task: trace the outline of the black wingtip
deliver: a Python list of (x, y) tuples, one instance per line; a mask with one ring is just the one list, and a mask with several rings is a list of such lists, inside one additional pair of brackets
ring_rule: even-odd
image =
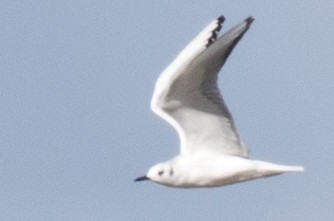
[(216, 19), (221, 23), (223, 23), (225, 20), (225, 18), (222, 14), (221, 16)]
[(254, 20), (255, 19), (251, 16), (246, 19), (245, 20), (249, 26)]
[(222, 27), (223, 22), (225, 21), (225, 17), (222, 15), (216, 19), (217, 21), (217, 27), (211, 32), (212, 34), (210, 38), (208, 40), (206, 47), (207, 47), (213, 43), (215, 41), (216, 41), (218, 34)]
[(217, 18), (218, 24), (217, 28), (213, 31), (214, 38), (216, 38), (218, 34), (218, 33), (222, 27), (223, 22), (225, 21), (225, 18), (222, 14), (221, 16)]

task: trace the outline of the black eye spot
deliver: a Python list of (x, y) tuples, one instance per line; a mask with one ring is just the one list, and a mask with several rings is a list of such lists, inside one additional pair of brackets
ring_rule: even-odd
[(160, 171), (158, 172), (159, 176), (162, 176), (164, 172), (165, 171)]

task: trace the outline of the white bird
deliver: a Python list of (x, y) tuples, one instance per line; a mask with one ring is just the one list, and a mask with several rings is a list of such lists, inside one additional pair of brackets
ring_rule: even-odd
[(145, 176), (138, 177), (135, 181), (149, 180), (165, 186), (186, 188), (195, 187), (211, 187), (222, 186), (244, 181), (281, 174), (287, 172), (297, 172), (304, 171), (303, 167), (281, 165), (248, 159), (248, 152), (246, 146), (241, 142), (232, 117), (220, 93), (217, 83), (218, 73), (235, 46), (249, 28), (254, 19), (250, 17), (217, 38), (218, 33), (221, 28), (225, 18), (220, 16), (201, 31), (163, 72), (157, 80), (151, 104), (152, 110), (176, 129), (180, 139), (180, 154), (166, 162), (157, 164), (151, 168)]

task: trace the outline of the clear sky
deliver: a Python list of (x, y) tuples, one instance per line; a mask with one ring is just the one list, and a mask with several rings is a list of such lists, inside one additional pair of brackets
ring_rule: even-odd
[[(334, 219), (334, 135), (334, 0), (290, 1), (286, 0), (250, 1), (233, 0), (217, 1), (104, 1), (29, 1), (2, 0), (0, 10), (0, 221), (91, 220), (153, 220), (265, 220), (278, 221), (287, 220), (320, 221)], [(174, 189), (147, 182), (134, 183), (133, 179), (146, 173), (148, 168), (158, 162), (168, 160), (178, 153), (179, 138), (173, 129), (150, 111), (149, 105), (155, 81), (161, 72), (187, 43), (207, 24), (221, 14), (226, 16), (223, 32), (251, 15), (255, 18), (253, 25), (235, 49), (220, 74), (219, 84), (225, 99), (234, 117), (243, 142), (249, 146), (251, 158), (286, 164), (304, 165), (305, 173), (288, 174), (214, 189)]]

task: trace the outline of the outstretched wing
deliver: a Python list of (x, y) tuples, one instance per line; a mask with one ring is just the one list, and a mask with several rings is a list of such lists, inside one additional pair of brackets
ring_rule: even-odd
[(247, 149), (241, 142), (235, 127), (233, 119), (227, 107), (224, 102), (217, 85), (218, 73), (235, 46), (249, 28), (254, 18), (250, 17), (238, 25), (233, 28), (217, 39), (217, 36), (224, 20), (223, 15), (209, 24), (193, 41), (192, 40), (177, 57), (164, 71), (157, 80), (151, 104), (152, 110), (169, 123), (176, 129), (179, 135), (181, 144), (181, 154), (190, 154), (195, 152), (202, 151), (247, 157)]

